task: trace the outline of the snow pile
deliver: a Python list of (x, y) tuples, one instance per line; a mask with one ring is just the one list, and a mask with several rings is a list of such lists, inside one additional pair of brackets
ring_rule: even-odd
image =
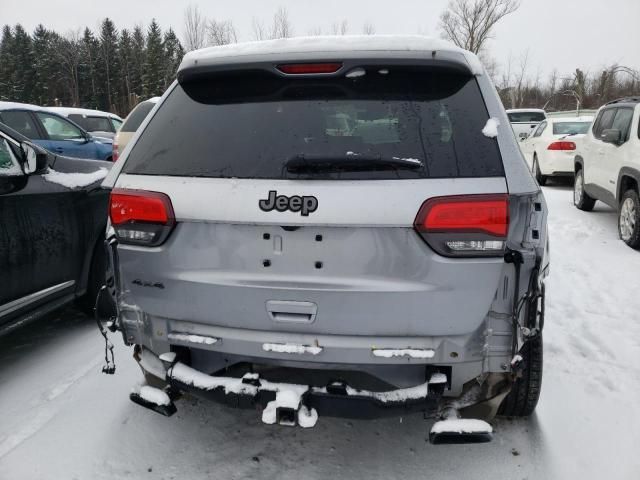
[(484, 421), (476, 419), (447, 419), (445, 420), (439, 421), (434, 424), (431, 429), (431, 433), (435, 434), (444, 433), (457, 433), (461, 434), (466, 433), (492, 433), (492, 429), (491, 425)]
[(483, 135), (489, 138), (496, 138), (498, 135), (498, 128), (500, 124), (499, 120), (493, 117), (488, 119), (486, 124), (482, 131)]
[(159, 389), (146, 385), (141, 387), (139, 393), (140, 397), (148, 402), (161, 406), (166, 406), (170, 405), (171, 401), (168, 395), (163, 391)]
[(269, 352), (283, 353), (294, 354), (306, 354), (317, 355), (323, 351), (323, 348), (318, 346), (311, 346), (291, 344), (282, 344), (264, 343), (263, 346), (263, 350)]
[(159, 356), (159, 359), (163, 362), (173, 363), (175, 361), (176, 357), (176, 352), (165, 352)]
[(167, 337), (171, 341), (177, 341), (182, 342), (199, 344), (210, 345), (216, 344), (219, 340), (219, 339), (212, 337), (193, 334), (170, 332)]
[(314, 408), (308, 409), (306, 406), (302, 405), (298, 412), (298, 424), (303, 428), (310, 428), (314, 427), (317, 422), (318, 418), (318, 413)]
[(377, 357), (387, 358), (398, 357), (406, 357), (422, 359), (433, 358), (436, 352), (432, 349), (414, 349), (408, 348), (406, 349), (373, 349), (373, 355)]
[(299, 408), (302, 395), (294, 390), (287, 389), (276, 392), (276, 399), (269, 402), (263, 411), (262, 418), (263, 423), (268, 424), (272, 424), (276, 423), (277, 417), (277, 408), (287, 408), (295, 410)]
[(78, 188), (87, 186), (103, 179), (107, 176), (108, 171), (106, 168), (102, 168), (90, 173), (68, 173), (58, 172), (50, 168), (48, 172), (42, 176), (46, 181), (58, 184), (68, 188)]

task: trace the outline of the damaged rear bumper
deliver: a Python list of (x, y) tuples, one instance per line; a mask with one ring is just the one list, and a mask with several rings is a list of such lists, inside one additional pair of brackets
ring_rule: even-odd
[[(306, 385), (298, 383), (275, 382), (261, 377), (258, 373), (246, 373), (240, 376), (209, 375), (178, 361), (174, 353), (163, 355), (159, 358), (148, 349), (137, 349), (134, 355), (145, 372), (162, 381), (172, 401), (184, 393), (237, 408), (252, 409), (263, 409), (263, 422), (268, 423), (278, 423), (287, 424), (301, 410), (322, 416), (367, 419), (421, 412), (428, 418), (439, 418), (445, 409), (454, 408), (463, 412), (468, 408), (473, 415), (488, 419), (493, 418), (503, 398), (510, 391), (511, 383), (508, 374), (489, 374), (480, 379), (475, 379), (467, 384), (463, 394), (458, 398), (442, 397), (449, 381), (444, 373), (431, 373), (427, 381), (414, 386), (384, 391), (373, 391), (357, 389), (342, 381), (333, 381), (323, 386)], [(264, 417), (271, 411), (276, 415), (271, 419)], [(289, 397), (287, 402), (280, 401), (282, 396)], [(149, 409), (149, 406), (134, 400)]]

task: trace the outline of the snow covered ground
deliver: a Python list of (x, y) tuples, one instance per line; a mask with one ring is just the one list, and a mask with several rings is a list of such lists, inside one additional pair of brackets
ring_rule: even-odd
[(419, 416), (368, 421), (321, 418), (313, 430), (264, 425), (259, 412), (234, 410), (216, 404), (187, 400), (179, 401), (177, 414), (168, 419), (135, 405), (128, 400), (130, 390), (141, 378), (130, 351), (116, 338), (116, 376), (101, 375), (103, 345), (94, 324), (72, 309), (0, 338), (0, 479), (38, 479), (211, 478), (230, 479), (253, 478), (301, 479), (312, 478), (388, 479), (392, 478), (537, 479), (640, 479), (640, 411), (640, 252), (633, 251), (617, 239), (615, 213), (600, 203), (591, 214), (574, 209), (569, 186), (552, 186), (544, 189), (550, 207), (552, 270), (548, 285), (548, 307), (545, 331), (545, 368), (542, 396), (536, 416), (527, 420), (499, 420), (493, 423), (495, 434), (492, 444), (431, 446), (427, 441), (430, 424)]

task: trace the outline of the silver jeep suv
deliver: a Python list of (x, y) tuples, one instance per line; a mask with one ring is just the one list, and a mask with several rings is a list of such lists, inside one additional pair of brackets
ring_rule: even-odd
[(476, 57), (447, 43), (423, 37), (364, 37), (289, 39), (210, 48), (186, 54), (175, 81), (154, 108), (103, 184), (111, 190), (109, 245), (113, 276), (108, 283), (113, 303), (113, 324), (134, 351), (149, 383), (131, 396), (134, 401), (165, 414), (175, 412), (174, 399), (186, 392), (244, 407), (262, 406), (264, 422), (312, 426), (319, 415), (370, 417), (415, 409), (445, 420), (434, 425), (433, 435), (490, 433), (489, 424), (459, 417), (490, 419), (497, 413), (524, 417), (535, 409), (541, 385), (544, 281), (548, 268), (545, 202), (523, 159), (496, 90)]

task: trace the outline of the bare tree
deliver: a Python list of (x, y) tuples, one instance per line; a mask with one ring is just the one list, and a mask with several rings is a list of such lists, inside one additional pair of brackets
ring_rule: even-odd
[(206, 45), (207, 31), (206, 19), (201, 14), (198, 6), (189, 5), (184, 12), (184, 31), (185, 47), (186, 51), (196, 50), (202, 48)]
[(54, 38), (52, 51), (61, 69), (60, 76), (64, 79), (71, 101), (72, 106), (80, 106), (79, 67), (83, 60), (83, 52), (80, 46), (80, 42), (81, 36), (79, 31), (71, 31), (64, 37), (57, 36)]
[(368, 35), (374, 35), (376, 32), (375, 26), (371, 23), (369, 22), (365, 22), (365, 23), (363, 26), (363, 34)]
[(213, 46), (225, 45), (233, 43), (237, 43), (237, 35), (235, 27), (231, 20), (219, 21), (212, 19), (207, 23), (207, 44)]
[(450, 0), (446, 11), (441, 14), (439, 25), (443, 37), (450, 40), (458, 46), (477, 54), (481, 51), (487, 40), (491, 38), (492, 31), (497, 23), (504, 17), (516, 11), (520, 5), (520, 0)]
[(332, 24), (332, 31), (333, 35), (346, 35), (348, 32), (349, 27), (348, 26), (348, 22), (345, 18), (340, 22), (336, 22)]
[(253, 40), (265, 40), (269, 38), (264, 23), (255, 17), (253, 17), (252, 22), (252, 36)]
[(310, 36), (319, 36), (323, 35), (323, 32), (321, 27), (312, 27), (314, 28), (310, 28), (307, 33), (309, 37)]
[(274, 15), (272, 28), (270, 38), (274, 39), (281, 38), (287, 38), (293, 36), (293, 27), (291, 22), (289, 18), (287, 9), (283, 7), (279, 7)]

